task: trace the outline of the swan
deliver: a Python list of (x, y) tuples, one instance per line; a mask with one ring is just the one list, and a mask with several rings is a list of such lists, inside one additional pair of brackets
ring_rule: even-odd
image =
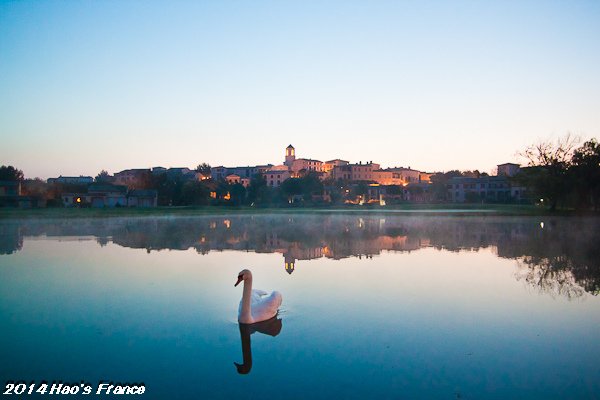
[(238, 322), (244, 324), (251, 324), (267, 320), (274, 317), (277, 313), (278, 309), (282, 302), (282, 297), (279, 292), (273, 291), (269, 296), (266, 291), (252, 289), (252, 274), (250, 270), (244, 269), (238, 275), (238, 279), (234, 286), (237, 286), (240, 282), (244, 281), (243, 294), (238, 311)]

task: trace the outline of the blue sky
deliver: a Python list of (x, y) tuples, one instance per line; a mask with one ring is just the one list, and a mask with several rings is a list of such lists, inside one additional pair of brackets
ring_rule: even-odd
[(478, 169), (489, 172), (497, 163), (516, 161), (515, 153), (536, 140), (559, 137), (569, 131), (587, 138), (600, 137), (600, 2), (506, 1), (491, 2), (277, 1), (154, 2), (150, 1), (0, 1), (0, 162), (23, 169), (26, 176), (95, 175), (103, 168), (112, 173), (127, 168), (162, 166), (194, 166), (201, 162), (227, 166), (283, 162), (284, 148), (292, 142), (300, 157), (378, 162), (384, 166), (410, 166), (421, 170)]

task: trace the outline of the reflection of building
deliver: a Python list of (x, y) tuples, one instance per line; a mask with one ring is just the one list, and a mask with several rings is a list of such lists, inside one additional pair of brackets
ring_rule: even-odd
[(285, 269), (288, 274), (292, 274), (295, 268), (295, 258), (294, 258), (288, 253), (287, 252), (284, 256)]

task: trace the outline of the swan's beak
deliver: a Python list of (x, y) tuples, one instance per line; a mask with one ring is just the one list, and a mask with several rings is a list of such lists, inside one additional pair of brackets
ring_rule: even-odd
[(242, 275), (241, 275), (237, 277), (239, 278), (238, 279), (234, 286), (235, 288), (243, 279)]

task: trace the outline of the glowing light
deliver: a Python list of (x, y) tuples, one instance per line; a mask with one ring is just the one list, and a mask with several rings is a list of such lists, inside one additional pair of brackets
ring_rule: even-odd
[(81, 198), (79, 197), (77, 197), (76, 200), (77, 203), (81, 203)]
[(544, 226), (544, 222), (540, 222), (540, 226), (543, 230)]

